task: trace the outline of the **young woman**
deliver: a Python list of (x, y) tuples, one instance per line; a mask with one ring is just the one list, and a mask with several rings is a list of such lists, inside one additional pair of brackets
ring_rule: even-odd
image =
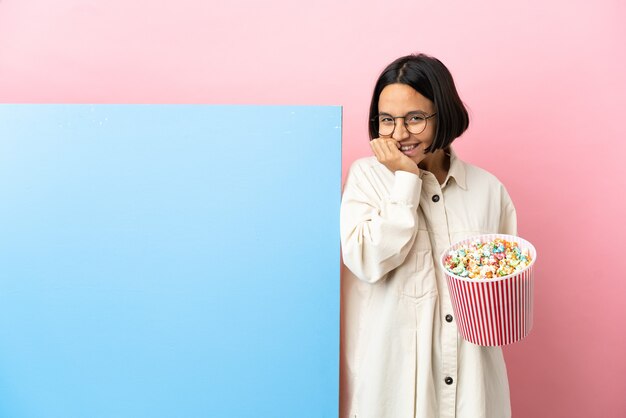
[(344, 283), (346, 310), (344, 314), (344, 363), (346, 367), (343, 410), (349, 418), (424, 418), (447, 417), (470, 418), (502, 418), (511, 416), (507, 375), (501, 349), (497, 347), (481, 347), (462, 340), (458, 332), (445, 279), (438, 260), (443, 251), (453, 243), (473, 235), (492, 233), (516, 234), (516, 213), (512, 202), (503, 185), (491, 173), (460, 160), (449, 145), (468, 128), (468, 114), (456, 90), (451, 74), (439, 60), (423, 54), (400, 57), (383, 71), (375, 86), (370, 108), (369, 134), (373, 156), (356, 160), (351, 167), (344, 188), (341, 206), (341, 240), (343, 260), (349, 271)]

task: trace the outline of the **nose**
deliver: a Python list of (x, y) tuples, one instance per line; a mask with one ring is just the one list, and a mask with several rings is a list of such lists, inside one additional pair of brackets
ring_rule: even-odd
[(410, 134), (406, 128), (404, 121), (404, 119), (400, 117), (395, 119), (395, 127), (392, 136), (392, 138), (398, 140), (402, 140), (407, 138), (411, 135)]

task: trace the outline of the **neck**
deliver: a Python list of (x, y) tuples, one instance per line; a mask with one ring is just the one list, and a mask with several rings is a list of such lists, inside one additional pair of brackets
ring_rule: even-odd
[(440, 149), (432, 153), (428, 154), (428, 157), (418, 164), (419, 168), (429, 172), (433, 174), (437, 180), (440, 185), (444, 183), (448, 173), (450, 165), (450, 161), (449, 154), (447, 150), (445, 151)]
[(426, 155), (428, 156), (418, 164), (419, 168), (432, 173), (436, 175), (439, 174), (443, 174), (447, 175), (449, 168), (449, 158), (445, 151), (441, 149), (439, 149), (434, 152)]

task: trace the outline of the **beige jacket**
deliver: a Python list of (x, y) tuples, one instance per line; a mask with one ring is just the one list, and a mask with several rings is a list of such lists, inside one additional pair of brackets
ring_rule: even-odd
[(473, 235), (488, 233), (516, 234), (516, 213), (512, 202), (503, 185), (491, 173), (461, 161), (452, 150), (450, 169), (444, 184), (440, 185), (433, 174), (422, 170), (420, 176), (404, 171), (391, 172), (374, 157), (358, 159), (350, 168), (342, 197), (340, 221), (342, 253), (344, 265), (343, 292), (342, 347), (344, 371), (342, 387), (342, 418), (430, 418), (439, 417), (478, 418), (502, 418), (511, 416), (507, 374), (501, 348), (477, 346), (460, 339), (439, 257), (452, 243)]

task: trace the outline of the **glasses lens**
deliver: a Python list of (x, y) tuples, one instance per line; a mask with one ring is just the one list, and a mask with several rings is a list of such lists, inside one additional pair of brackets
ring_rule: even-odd
[(405, 119), (408, 131), (413, 134), (419, 134), (425, 129), (426, 125), (426, 119), (424, 115), (419, 113), (413, 114), (408, 114)]
[(379, 115), (377, 118), (378, 122), (379, 134), (382, 135), (389, 135), (393, 132), (395, 124), (394, 120), (391, 116), (387, 115)]

